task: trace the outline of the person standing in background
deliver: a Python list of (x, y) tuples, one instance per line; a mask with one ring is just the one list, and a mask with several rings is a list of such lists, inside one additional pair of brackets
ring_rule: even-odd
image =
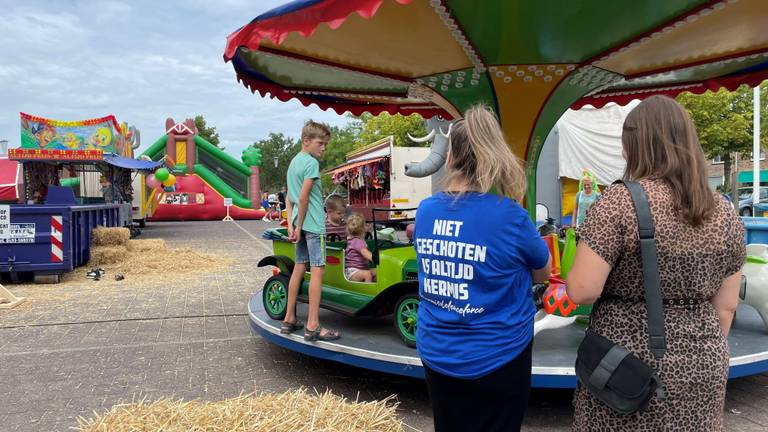
[(585, 219), (588, 211), (600, 197), (600, 192), (594, 189), (595, 180), (589, 175), (584, 175), (581, 180), (582, 190), (576, 193), (575, 204), (572, 219), (572, 226), (577, 227), (583, 225)]

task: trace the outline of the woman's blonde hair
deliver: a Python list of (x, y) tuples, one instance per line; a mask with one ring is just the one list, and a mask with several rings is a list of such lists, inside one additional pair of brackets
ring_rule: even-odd
[(447, 174), (444, 181), (445, 188), (450, 188), (454, 183), (465, 182), (471, 190), (484, 193), (495, 189), (498, 194), (518, 200), (522, 199), (526, 189), (526, 180), (524, 170), (516, 156), (512, 153), (504, 137), (496, 116), (485, 105), (476, 105), (467, 110), (464, 118), (456, 122), (451, 129), (449, 140), (450, 162), (447, 166)]
[(365, 220), (361, 214), (357, 213), (352, 213), (347, 219), (347, 232), (349, 236), (355, 237), (359, 237), (364, 234), (365, 230)]
[(706, 160), (693, 123), (685, 109), (673, 99), (665, 96), (652, 96), (641, 103), (628, 114), (623, 126), (622, 142), (627, 164), (624, 176), (624, 180), (637, 180), (645, 178), (655, 178), (662, 179), (671, 187), (675, 208), (682, 219), (694, 226), (698, 226), (711, 217), (715, 208), (715, 202), (712, 190), (708, 186)]

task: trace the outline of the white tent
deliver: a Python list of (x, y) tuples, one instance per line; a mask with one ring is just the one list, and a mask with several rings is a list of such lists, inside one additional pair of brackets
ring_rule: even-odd
[(636, 100), (623, 107), (610, 102), (605, 107), (598, 109), (588, 105), (578, 110), (568, 110), (557, 123), (546, 140), (541, 153), (537, 170), (537, 202), (547, 206), (551, 215), (557, 219), (564, 210), (568, 214), (573, 205), (574, 181), (578, 181), (585, 169), (595, 174), (600, 184), (609, 185), (622, 176), (626, 163), (622, 156), (621, 134), (623, 122), (627, 115), (640, 101)]
[(568, 109), (557, 123), (559, 134), (558, 149), (559, 169), (558, 173), (559, 177), (566, 177), (579, 180), (584, 169), (588, 169), (595, 174), (600, 184), (607, 185), (622, 177), (626, 163), (622, 155), (621, 135), (623, 122), (627, 115), (641, 101), (635, 100), (624, 106), (611, 103), (602, 108), (597, 109), (589, 105), (577, 110)]

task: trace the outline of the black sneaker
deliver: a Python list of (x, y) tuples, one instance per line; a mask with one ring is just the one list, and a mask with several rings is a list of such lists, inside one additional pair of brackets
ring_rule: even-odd
[(96, 279), (100, 277), (101, 275), (101, 274), (98, 270), (94, 269), (92, 269), (86, 273), (86, 277), (92, 279)]

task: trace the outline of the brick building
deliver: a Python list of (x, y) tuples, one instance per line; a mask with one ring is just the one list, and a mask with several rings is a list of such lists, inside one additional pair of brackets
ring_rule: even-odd
[[(717, 158), (709, 161), (708, 172), (709, 185), (714, 189), (724, 183), (724, 164), (721, 158)], [(740, 156), (739, 161), (739, 183), (752, 183), (752, 178), (753, 162), (751, 156)], [(761, 152), (760, 165), (761, 172), (760, 177), (761, 186), (768, 184), (768, 161), (766, 160), (764, 152)]]

